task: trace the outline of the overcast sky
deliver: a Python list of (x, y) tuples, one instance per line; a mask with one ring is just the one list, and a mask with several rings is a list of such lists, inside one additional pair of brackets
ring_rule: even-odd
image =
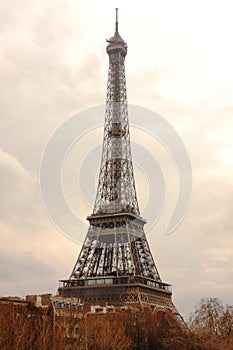
[[(55, 0), (39, 1), (34, 0), (8, 1), (0, 0), (0, 75), (0, 107), (1, 115), (0, 182), (1, 213), (0, 234), (0, 295), (20, 295), (51, 292), (56, 293), (59, 279), (68, 278), (81, 246), (61, 234), (48, 218), (41, 201), (39, 185), (39, 169), (42, 152), (54, 130), (69, 117), (90, 107), (105, 103), (108, 63), (105, 40), (114, 34), (114, 8), (119, 7), (119, 32), (128, 44), (128, 53), (126, 60), (128, 102), (148, 108), (163, 116), (178, 133), (186, 146), (192, 163), (194, 181), (192, 200), (189, 211), (181, 225), (170, 236), (165, 233), (166, 217), (166, 201), (163, 215), (148, 237), (156, 263), (163, 280), (173, 285), (173, 299), (180, 312), (187, 317), (201, 298), (209, 296), (218, 297), (225, 303), (233, 303), (233, 191), (232, 187), (233, 165), (232, 119), (233, 109), (233, 74), (232, 23), (233, 3), (229, 0), (203, 1), (167, 0), (158, 2), (112, 1)], [(138, 171), (138, 196), (143, 208), (143, 179)], [(91, 211), (84, 202), (79, 212), (82, 222)], [(132, 143), (138, 135), (132, 130), (131, 135)], [(89, 152), (89, 142), (82, 145)], [(165, 170), (165, 178), (170, 172)]]

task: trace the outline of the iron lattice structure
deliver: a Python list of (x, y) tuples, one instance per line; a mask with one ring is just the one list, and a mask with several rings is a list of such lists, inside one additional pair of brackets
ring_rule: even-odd
[(139, 209), (136, 195), (130, 143), (127, 101), (126, 84), (124, 62), (127, 51), (126, 43), (122, 39), (116, 30), (115, 35), (108, 41), (107, 52), (109, 56), (109, 66), (106, 107), (103, 149), (98, 188), (96, 200), (93, 214), (102, 214), (124, 212), (129, 212), (139, 216)]
[(64, 296), (75, 296), (80, 297), (89, 302), (111, 302), (117, 304), (136, 302), (141, 302), (151, 305), (158, 305), (175, 310), (174, 306), (171, 301), (170, 285), (162, 282), (152, 256), (144, 231), (145, 221), (140, 215), (136, 193), (130, 143), (126, 85), (124, 61), (127, 53), (127, 45), (118, 33), (118, 20), (116, 11), (115, 35), (108, 40), (107, 51), (109, 58), (109, 65), (103, 148), (98, 187), (93, 214), (87, 217), (90, 224), (88, 232), (77, 261), (69, 279), (61, 281), (64, 285), (59, 288), (59, 293)]

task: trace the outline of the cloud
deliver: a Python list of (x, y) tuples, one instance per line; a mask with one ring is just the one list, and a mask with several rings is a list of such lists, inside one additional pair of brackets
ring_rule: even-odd
[[(23, 296), (26, 294), (53, 291), (51, 292), (55, 293), (59, 278), (66, 278), (75, 259), (80, 247), (72, 243), (55, 230), (49, 221), (42, 207), (39, 191), (38, 177), (21, 165), (18, 159), (7, 152), (0, 149), (0, 181), (1, 185), (0, 190), (1, 204), (0, 233), (1, 237), (0, 244), (0, 286), (0, 294), (18, 295)], [(68, 266), (64, 265), (60, 258), (61, 251), (61, 247), (63, 247)]]
[[(32, 171), (37, 172), (42, 151), (48, 138), (59, 123), (81, 109), (97, 103), (104, 102), (106, 77), (100, 73), (102, 62), (99, 49), (89, 52), (90, 48), (85, 47), (85, 41), (81, 40), (83, 33), (83, 20), (76, 21), (65, 2), (61, 2), (59, 7), (53, 1), (37, 5), (33, 2), (22, 1), (10, 7), (5, 5), (1, 14), (7, 16), (11, 25), (4, 21), (2, 36), (0, 40), (2, 51), (0, 68), (1, 80), (0, 84), (1, 98), (0, 102), (1, 116), (1, 146), (13, 154), (17, 154), (23, 164)], [(93, 89), (92, 87), (102, 85), (102, 89)], [(69, 16), (70, 21), (66, 22)]]
[[(132, 4), (120, 1), (120, 33), (130, 46), (126, 60), (126, 70), (129, 101), (152, 109), (162, 115), (177, 129), (187, 148), (193, 165), (194, 181), (193, 199), (187, 216), (176, 232), (169, 236), (162, 234), (169, 210), (165, 210), (158, 224), (148, 236), (156, 263), (163, 278), (174, 285), (174, 299), (183, 314), (188, 314), (201, 296), (217, 296), (230, 303), (232, 267), (232, 197), (232, 112), (232, 49), (230, 44), (232, 29), (232, 3), (224, 0), (221, 4), (199, 1), (192, 4), (182, 0), (175, 4), (171, 1), (155, 5), (154, 1), (149, 1), (145, 7), (134, 5), (134, 16), (128, 15), (132, 13)], [(1, 147), (0, 154), (1, 238), (0, 242), (1, 294), (27, 294), (56, 289), (58, 279), (67, 277), (74, 264), (80, 247), (66, 239), (52, 226), (43, 209), (39, 191), (38, 174), (42, 152), (50, 136), (62, 121), (81, 110), (104, 102), (107, 77), (107, 59), (105, 51), (105, 38), (111, 36), (114, 30), (114, 9), (110, 2), (104, 0), (101, 4), (81, 1), (56, 1), (36, 2), (24, 0), (13, 1), (9, 4), (2, 1), (0, 19), (2, 54), (0, 58), (0, 73)]]
[(25, 169), (19, 161), (14, 157), (8, 153), (0, 149), (0, 179), (1, 185), (0, 189), (1, 205), (1, 218), (2, 220), (11, 222), (15, 225), (20, 225), (23, 219), (27, 220), (33, 216), (33, 206), (30, 204), (37, 201), (36, 194), (36, 190), (37, 180), (36, 176), (31, 173)]

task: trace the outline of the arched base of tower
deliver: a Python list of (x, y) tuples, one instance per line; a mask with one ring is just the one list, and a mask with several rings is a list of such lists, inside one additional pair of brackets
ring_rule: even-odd
[(63, 284), (58, 288), (59, 295), (65, 298), (70, 297), (74, 297), (82, 299), (84, 302), (95, 305), (96, 304), (103, 306), (107, 304), (118, 306), (133, 306), (139, 305), (148, 307), (168, 309), (174, 313), (179, 314), (172, 301), (172, 293), (170, 289), (170, 285), (140, 276), (121, 276), (119, 277), (100, 277), (85, 279), (67, 280), (59, 281)]

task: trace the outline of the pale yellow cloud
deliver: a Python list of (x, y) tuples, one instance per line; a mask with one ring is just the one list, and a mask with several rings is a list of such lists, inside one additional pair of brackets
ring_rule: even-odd
[[(1, 138), (1, 198), (2, 209), (1, 238), (1, 255), (4, 259), (5, 276), (1, 282), (0, 294), (27, 294), (40, 288), (44, 291), (56, 290), (58, 279), (68, 277), (80, 247), (64, 237), (52, 226), (43, 209), (39, 193), (38, 172), (42, 151), (55, 128), (68, 117), (90, 106), (104, 103), (106, 91), (107, 73), (106, 38), (112, 36), (114, 29), (114, 7), (119, 6), (120, 34), (128, 43), (128, 54), (126, 58), (126, 70), (129, 102), (150, 108), (162, 115), (176, 128), (187, 147), (193, 165), (194, 181), (193, 199), (189, 213), (183, 223), (172, 236), (163, 235), (166, 215), (160, 220), (149, 238), (156, 262), (163, 278), (174, 285), (174, 297), (178, 307), (187, 315), (199, 298), (206, 296), (218, 296), (228, 303), (232, 302), (232, 285), (229, 281), (229, 276), (232, 272), (232, 187), (232, 95), (233, 91), (232, 76), (232, 15), (233, 5), (231, 1), (202, 1), (188, 2), (183, 0), (162, 2), (149, 1), (142, 5), (131, 1), (98, 2), (82, 1), (59, 1), (33, 2), (24, 0), (20, 2), (14, 1), (1, 3), (0, 25), (1, 31), (0, 43), (2, 51), (0, 66), (1, 80), (0, 84)], [(14, 266), (17, 272), (22, 279), (15, 280)], [(38, 284), (35, 276), (44, 276)], [(171, 169), (163, 162), (165, 171)], [(142, 189), (141, 183), (137, 185), (138, 192)], [(203, 272), (203, 263), (209, 271)], [(34, 271), (28, 264), (33, 261)], [(138, 136), (132, 132), (132, 140)], [(83, 209), (83, 219), (87, 215)]]

